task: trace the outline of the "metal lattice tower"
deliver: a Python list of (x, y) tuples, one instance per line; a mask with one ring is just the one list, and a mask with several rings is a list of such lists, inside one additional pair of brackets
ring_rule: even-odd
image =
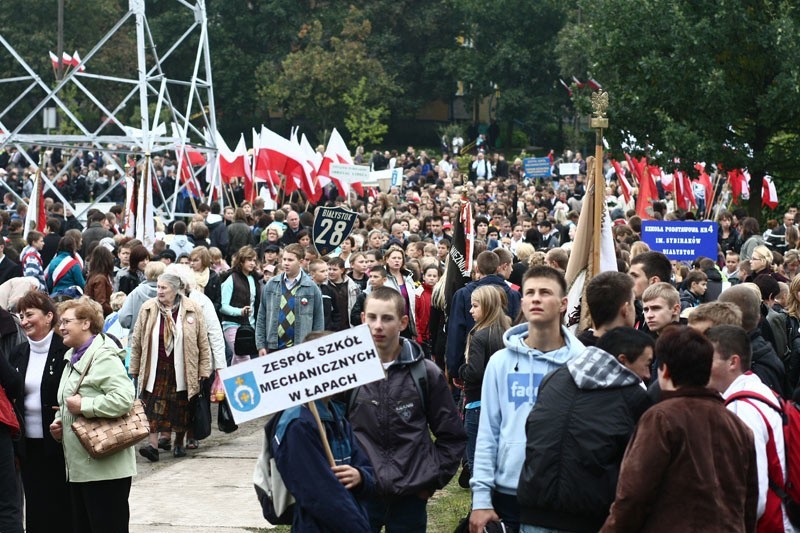
[[(0, 104), (0, 151), (13, 145), (32, 166), (39, 166), (39, 157), (32, 149), (37, 146), (63, 149), (65, 164), (54, 181), (70, 169), (76, 150), (142, 156), (147, 152), (153, 155), (178, 149), (179, 169), (185, 147), (203, 153), (208, 161), (204, 169), (212, 187), (216, 171), (216, 120), (205, 0), (174, 0), (186, 14), (186, 26), (176, 25), (172, 43), (155, 43), (146, 17), (145, 0), (129, 0), (129, 9), (85, 55), (81, 62), (52, 87), (20, 55), (4, 36), (0, 34), (0, 54), (9, 53), (16, 62), (17, 71), (0, 78), (0, 82), (25, 86), (9, 104)], [(129, 77), (94, 72), (91, 61), (119, 32), (132, 30), (135, 25), (137, 59), (136, 72)], [(97, 128), (83, 123), (63, 100), (64, 91), (72, 85), (81, 98), (86, 98), (106, 117)], [(56, 106), (71, 128), (78, 130), (78, 134), (47, 134), (42, 131), (41, 116), (46, 106)], [(183, 213), (175, 213), (178, 194), (187, 185), (180, 182), (177, 170), (175, 192), (166, 198), (158, 185), (154, 197), (164, 220), (170, 220)], [(184, 79), (170, 70), (168, 59), (178, 52), (185, 53), (193, 49), (194, 60), (190, 79)], [(21, 102), (42, 93), (42, 99), (23, 119), (15, 123), (6, 122), (14, 109), (22, 109)], [(105, 87), (116, 86), (125, 97), (113, 103), (100, 91), (88, 89), (87, 84), (90, 79), (103, 81)], [(126, 183), (121, 178), (94, 199), (91, 205), (75, 213), (79, 218), (94, 205), (102, 201), (114, 188)], [(52, 190), (69, 209), (76, 210), (50, 180), (46, 179), (45, 191)], [(104, 157), (105, 163), (114, 166), (123, 177), (126, 171), (112, 157)], [(124, 123), (122, 118), (133, 115), (138, 106), (139, 123)], [(177, 108), (178, 94), (184, 95), (185, 105)], [(0, 186), (13, 193), (5, 181), (0, 180)], [(169, 119), (158, 120), (166, 113)]]

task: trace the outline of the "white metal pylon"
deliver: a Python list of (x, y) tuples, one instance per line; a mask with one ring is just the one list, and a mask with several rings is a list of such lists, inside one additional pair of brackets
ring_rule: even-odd
[[(35, 147), (61, 148), (64, 152), (66, 165), (52, 180), (46, 180), (45, 191), (52, 190), (70, 210), (75, 211), (73, 204), (53, 184), (63, 173), (68, 172), (77, 154), (83, 151), (143, 156), (178, 150), (175, 191), (168, 199), (158, 187), (153, 196), (164, 220), (191, 213), (176, 213), (176, 199), (187, 183), (181, 183), (180, 172), (184, 147), (203, 153), (208, 163), (197, 172), (205, 170), (210, 184), (214, 183), (216, 152), (214, 134), (217, 130), (205, 0), (172, 0), (187, 14), (185, 27), (175, 25), (172, 42), (155, 42), (146, 17), (145, 0), (129, 0), (129, 9), (84, 56), (79, 65), (67, 71), (62, 79), (52, 86), (26, 62), (4, 36), (0, 34), (0, 54), (9, 53), (16, 61), (17, 71), (0, 77), (0, 82), (25, 86), (9, 103), (0, 102), (0, 150), (15, 146), (30, 165), (39, 166), (39, 156), (31, 151)], [(120, 31), (129, 31), (135, 25), (137, 53), (136, 71), (127, 76), (92, 70), (92, 60)], [(95, 106), (105, 118), (98, 125), (84, 123), (64, 101), (64, 90), (73, 85), (79, 97)], [(38, 118), (48, 105), (58, 107), (71, 129), (81, 132), (76, 134), (45, 133)], [(177, 51), (183, 51), (190, 47), (194, 50), (191, 77), (187, 79), (170, 68), (168, 60)], [(100, 91), (93, 91), (86, 85), (87, 80), (98, 80), (125, 89), (121, 101), (109, 102)], [(122, 177), (96, 198), (93, 203), (76, 214), (79, 218), (95, 204), (103, 200), (114, 188), (125, 183), (125, 172), (120, 162), (111, 157), (105, 157), (106, 163), (115, 167)], [(41, 93), (43, 98), (23, 119), (10, 119), (31, 97)], [(123, 118), (133, 116), (136, 108), (140, 110), (138, 124), (125, 123)], [(0, 186), (14, 193), (4, 180), (0, 180)], [(169, 128), (160, 117), (166, 114)], [(154, 113), (150, 113), (150, 104), (155, 104)], [(189, 97), (179, 98), (187, 92)]]

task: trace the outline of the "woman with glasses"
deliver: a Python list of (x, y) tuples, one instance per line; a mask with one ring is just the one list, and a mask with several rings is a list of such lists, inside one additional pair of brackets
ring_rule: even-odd
[(758, 276), (767, 275), (773, 277), (776, 281), (781, 282), (788, 283), (789, 281), (786, 277), (773, 269), (773, 254), (766, 245), (758, 245), (753, 251), (750, 260), (750, 265), (753, 272), (744, 280), (747, 282), (753, 282)]
[(44, 292), (32, 291), (21, 297), (17, 304), (21, 326), (27, 338), (27, 342), (19, 345), (9, 354), (9, 361), (24, 381), (24, 390), (20, 390), (14, 401), (23, 415), (25, 430), (24, 438), (17, 445), (26, 503), (26, 531), (31, 533), (61, 530), (72, 531), (70, 518), (69, 493), (65, 476), (64, 452), (62, 446), (50, 435), (49, 428), (55, 417), (54, 408), (58, 407), (57, 391), (66, 362), (64, 355), (68, 349), (63, 343), (60, 335), (55, 333), (58, 315), (54, 302)]
[[(64, 345), (71, 349), (65, 354), (66, 366), (61, 378), (57, 394), (59, 408), (49, 430), (54, 439), (62, 442), (65, 460), (73, 527), (75, 531), (92, 533), (127, 532), (130, 512), (128, 502), (132, 477), (137, 472), (134, 448), (130, 447), (100, 459), (94, 459), (86, 451), (71, 427), (79, 416), (90, 418), (118, 418), (128, 413), (133, 406), (135, 395), (133, 383), (128, 377), (124, 364), (126, 352), (117, 346), (112, 339), (102, 334), (103, 322), (102, 310), (99, 304), (84, 297), (62, 303), (59, 310), (60, 317), (59, 328)], [(77, 386), (85, 373), (83, 381)]]

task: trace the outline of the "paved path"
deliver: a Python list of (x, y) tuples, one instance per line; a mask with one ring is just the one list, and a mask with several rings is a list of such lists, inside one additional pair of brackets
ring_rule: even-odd
[(229, 435), (218, 432), (214, 420), (212, 437), (201, 442), (199, 450), (188, 452), (188, 457), (176, 460), (170, 452), (162, 451), (160, 461), (152, 464), (137, 454), (138, 475), (134, 478), (130, 498), (131, 519), (130, 528), (132, 533), (212, 533), (252, 533), (255, 529), (271, 527), (263, 517), (252, 484), (252, 474), (261, 445), (263, 421), (256, 421), (240, 426), (239, 430)]

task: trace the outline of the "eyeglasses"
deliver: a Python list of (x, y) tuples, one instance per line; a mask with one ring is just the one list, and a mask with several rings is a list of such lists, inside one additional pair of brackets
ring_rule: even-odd
[(81, 319), (76, 318), (72, 319), (63, 319), (63, 318), (59, 320), (59, 325), (62, 326), (68, 325), (73, 322)]
[(765, 261), (765, 258), (756, 256), (752, 256), (751, 261)]

